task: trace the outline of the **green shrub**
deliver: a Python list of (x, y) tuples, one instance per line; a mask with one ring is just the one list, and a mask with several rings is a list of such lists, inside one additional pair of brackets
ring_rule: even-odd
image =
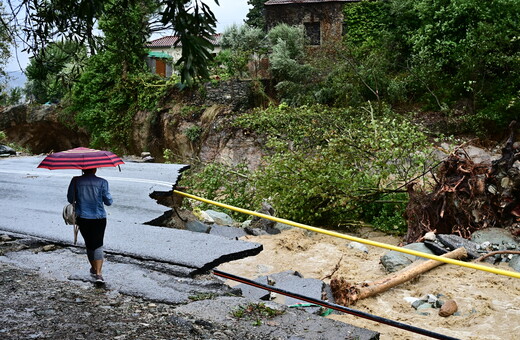
[(367, 202), (363, 212), (363, 219), (368, 223), (372, 225), (375, 229), (380, 230), (388, 234), (404, 235), (407, 230), (407, 224), (404, 215), (408, 200), (408, 195), (403, 192), (399, 193), (394, 193), (386, 195), (382, 195), (377, 199)]
[(199, 126), (195, 125), (186, 129), (184, 133), (187, 137), (192, 143), (195, 142), (199, 139), (202, 134), (203, 129)]
[[(382, 216), (400, 216), (402, 206), (389, 206), (376, 211), (372, 202), (377, 201), (382, 194), (394, 190), (423, 170), (427, 156), (424, 151), (428, 144), (426, 136), (405, 118), (388, 111), (383, 115), (375, 115), (370, 105), (357, 109), (336, 109), (320, 106), (293, 108), (285, 105), (256, 111), (237, 119), (237, 124), (271, 136), (268, 145), (271, 154), (264, 159), (264, 165), (254, 174), (253, 181), (258, 199), (268, 199), (275, 209), (277, 216), (312, 225), (331, 227), (357, 226), (361, 220), (368, 221), (378, 216), (369, 216), (368, 212), (375, 212)], [(403, 224), (395, 222), (399, 231)]]
[[(182, 185), (188, 188), (189, 192), (195, 195), (211, 200), (215, 200), (219, 202), (244, 209), (255, 210), (260, 208), (260, 203), (259, 198), (254, 192), (254, 186), (252, 188), (251, 173), (243, 163), (233, 167), (218, 163), (211, 163), (206, 165), (200, 164), (196, 164), (182, 175)], [(200, 209), (209, 209), (218, 210), (226, 213), (233, 217), (235, 221), (243, 221), (250, 217), (240, 212), (231, 211), (208, 204), (204, 203), (197, 203), (186, 200), (186, 204), (197, 204)]]

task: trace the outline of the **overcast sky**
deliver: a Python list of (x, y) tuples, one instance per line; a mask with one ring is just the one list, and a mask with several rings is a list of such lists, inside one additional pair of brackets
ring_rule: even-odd
[[(247, 0), (219, 0), (220, 6), (217, 6), (213, 0), (205, 0), (205, 3), (210, 6), (218, 21), (217, 26), (217, 32), (221, 33), (228, 27), (234, 24), (239, 25), (243, 24), (244, 19), (249, 11), (249, 5), (247, 4)], [(28, 55), (20, 51), (16, 54), (13, 50), (12, 56), (5, 68), (7, 72), (19, 71), (21, 67), (23, 69), (28, 65)], [(18, 62), (16, 57), (16, 56), (18, 56)]]

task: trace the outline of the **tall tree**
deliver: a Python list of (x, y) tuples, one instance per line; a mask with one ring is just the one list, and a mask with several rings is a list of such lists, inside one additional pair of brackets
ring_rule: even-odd
[(82, 70), (87, 56), (85, 48), (80, 44), (68, 41), (49, 44), (46, 48), (30, 60), (29, 64), (25, 70), (27, 76), (27, 80), (25, 91), (27, 96), (36, 102), (41, 103), (60, 100), (70, 89), (79, 76)]
[(247, 19), (245, 21), (246, 24), (252, 27), (258, 28), (266, 31), (266, 24), (265, 17), (264, 4), (267, 0), (248, 0), (248, 4), (252, 6), (247, 15), (246, 14)]
[(0, 23), (1, 21), (0, 30), (0, 75), (4, 80), (0, 85), (0, 97), (2, 102), (6, 102), (5, 98), (8, 98), (6, 79), (5, 66), (11, 54), (10, 49), (12, 42), (12, 38), (10, 22), (10, 17), (6, 14), (2, 3), (0, 3)]
[[(183, 52), (179, 63), (183, 66), (182, 77), (184, 82), (190, 83), (197, 77), (207, 77), (208, 61), (212, 58), (209, 50), (213, 47), (208, 41), (215, 32), (216, 19), (208, 5), (201, 0), (118, 0), (114, 1), (100, 0), (81, 0), (77, 1), (63, 0), (20, 0), (16, 5), (14, 0), (7, 0), (13, 14), (25, 11), (25, 19), (19, 31), (25, 34), (23, 38), (27, 45), (29, 51), (35, 52), (40, 51), (51, 42), (63, 39), (87, 44), (91, 55), (95, 54), (101, 49), (105, 47), (104, 42), (96, 33), (97, 25), (101, 19), (111, 15), (115, 20), (120, 19), (127, 9), (131, 9), (134, 14), (136, 9), (140, 7), (143, 18), (156, 20), (147, 21), (148, 27), (134, 33), (140, 33), (142, 38), (136, 43), (144, 43), (153, 29), (158, 29), (157, 24), (163, 29), (172, 28), (179, 37)], [(121, 40), (128, 38), (121, 30)], [(218, 4), (218, 0), (209, 0), (214, 2)], [(120, 39), (119, 46), (124, 44)], [(130, 29), (136, 29), (134, 25)]]

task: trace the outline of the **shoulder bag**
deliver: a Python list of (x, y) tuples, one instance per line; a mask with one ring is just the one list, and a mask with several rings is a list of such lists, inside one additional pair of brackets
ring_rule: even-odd
[(62, 216), (64, 220), (66, 225), (73, 225), (74, 227), (74, 245), (76, 245), (77, 241), (77, 236), (79, 227), (77, 226), (76, 222), (76, 218), (77, 218), (75, 209), (76, 199), (76, 181), (74, 180), (74, 192), (73, 196), (74, 198), (73, 203), (70, 203), (66, 205), (63, 209)]

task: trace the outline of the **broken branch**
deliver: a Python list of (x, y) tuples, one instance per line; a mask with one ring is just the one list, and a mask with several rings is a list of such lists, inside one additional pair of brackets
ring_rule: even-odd
[[(330, 284), (335, 301), (339, 304), (346, 306), (354, 304), (359, 300), (379, 294), (405, 282), (409, 281), (418, 276), (445, 263), (434, 260), (428, 260), (423, 262), (419, 262), (400, 271), (383, 278), (379, 280), (368, 283), (355, 284), (355, 285), (350, 284), (343, 278), (332, 278)], [(465, 248), (461, 247), (441, 256), (453, 259), (461, 259), (467, 257), (467, 253)]]

